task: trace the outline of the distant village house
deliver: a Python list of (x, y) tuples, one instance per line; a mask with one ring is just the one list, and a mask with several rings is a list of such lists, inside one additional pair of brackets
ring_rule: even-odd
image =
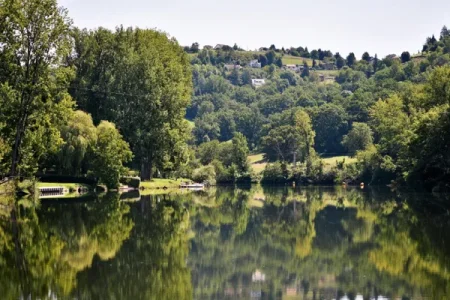
[(252, 85), (257, 88), (263, 86), (265, 83), (265, 79), (252, 79)]
[(239, 70), (242, 69), (242, 66), (241, 66), (237, 64), (227, 64), (224, 66), (227, 71), (231, 71), (235, 69)]
[(335, 77), (331, 76), (328, 76), (323, 74), (319, 74), (319, 79), (321, 82), (328, 81), (335, 81)]
[(258, 60), (251, 60), (249, 64), (250, 67), (253, 68), (261, 68), (261, 64), (262, 63), (258, 62)]
[(294, 72), (300, 73), (304, 68), (304, 66), (302, 65), (287, 64), (282, 67), (286, 70), (290, 70)]

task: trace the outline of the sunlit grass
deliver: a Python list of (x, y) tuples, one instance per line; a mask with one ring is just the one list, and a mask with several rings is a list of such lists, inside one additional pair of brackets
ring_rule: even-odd
[(141, 189), (158, 189), (169, 188), (167, 189), (174, 188), (179, 188), (180, 184), (184, 182), (188, 182), (191, 180), (185, 179), (176, 179), (178, 180), (172, 179), (164, 179), (156, 178), (149, 181), (142, 181), (140, 185)]
[[(289, 55), (284, 55), (282, 58), (283, 65), (293, 64), (296, 65), (303, 65), (305, 61), (309, 67), (312, 67), (313, 63), (313, 60), (309, 58), (298, 57)], [(317, 63), (319, 63), (319, 60), (316, 60)]]
[(264, 161), (264, 153), (258, 153), (260, 154), (256, 154), (250, 155), (248, 157), (248, 161), (254, 173), (258, 174), (262, 173), (265, 168), (267, 164), (268, 163)]

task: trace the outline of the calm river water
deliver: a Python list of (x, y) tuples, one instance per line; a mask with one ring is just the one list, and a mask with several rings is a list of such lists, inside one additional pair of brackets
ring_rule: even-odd
[(422, 193), (394, 192), (382, 189), (330, 188), (269, 188), (254, 187), (246, 189), (218, 188), (196, 193), (142, 196), (137, 193), (103, 195), (72, 200), (44, 200), (37, 204), (27, 199), (21, 199), (15, 207), (0, 206), (0, 299), (303, 299), (450, 299), (450, 214), (443, 204), (450, 199)]

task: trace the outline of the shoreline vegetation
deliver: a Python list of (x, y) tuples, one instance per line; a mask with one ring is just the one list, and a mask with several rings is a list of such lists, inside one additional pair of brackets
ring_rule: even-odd
[[(54, 0), (5, 0), (0, 13), (0, 29), (0, 166), (0, 177), (17, 177), (60, 176), (97, 179), (95, 183), (115, 191), (123, 185), (150, 190), (178, 188), (180, 181), (160, 178), (184, 178), (209, 185), (260, 184), (348, 184), (421, 186), (431, 191), (449, 191), (450, 186), (450, 32), (444, 25), (439, 36), (427, 37), (420, 53), (411, 54), (407, 51), (382, 57), (366, 52), (358, 59), (352, 51), (349, 55), (325, 49), (309, 49), (303, 46), (289, 47), (262, 47), (257, 51), (246, 51), (237, 45), (200, 46), (197, 42), (185, 47), (162, 31), (119, 26), (114, 30), (99, 28), (90, 30), (75, 27), (69, 13)], [(140, 178), (123, 177), (132, 174)]]

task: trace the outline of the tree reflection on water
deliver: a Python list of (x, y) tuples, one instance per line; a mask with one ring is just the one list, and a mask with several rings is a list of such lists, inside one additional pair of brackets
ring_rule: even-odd
[(4, 206), (0, 215), (0, 288), (4, 299), (30, 298), (127, 299), (194, 299), (253, 298), (274, 299), (289, 297), (296, 299), (335, 299), (345, 296), (353, 300), (359, 295), (365, 300), (381, 295), (392, 299), (403, 298), (447, 299), (450, 294), (450, 218), (439, 200), (430, 195), (410, 193), (392, 193), (388, 191), (332, 188), (312, 188), (302, 189), (281, 188), (265, 189), (254, 187), (250, 189), (217, 188), (194, 194), (127, 197), (111, 194), (99, 196), (94, 199), (77, 203), (48, 201), (36, 206), (23, 200), (12, 206)]

